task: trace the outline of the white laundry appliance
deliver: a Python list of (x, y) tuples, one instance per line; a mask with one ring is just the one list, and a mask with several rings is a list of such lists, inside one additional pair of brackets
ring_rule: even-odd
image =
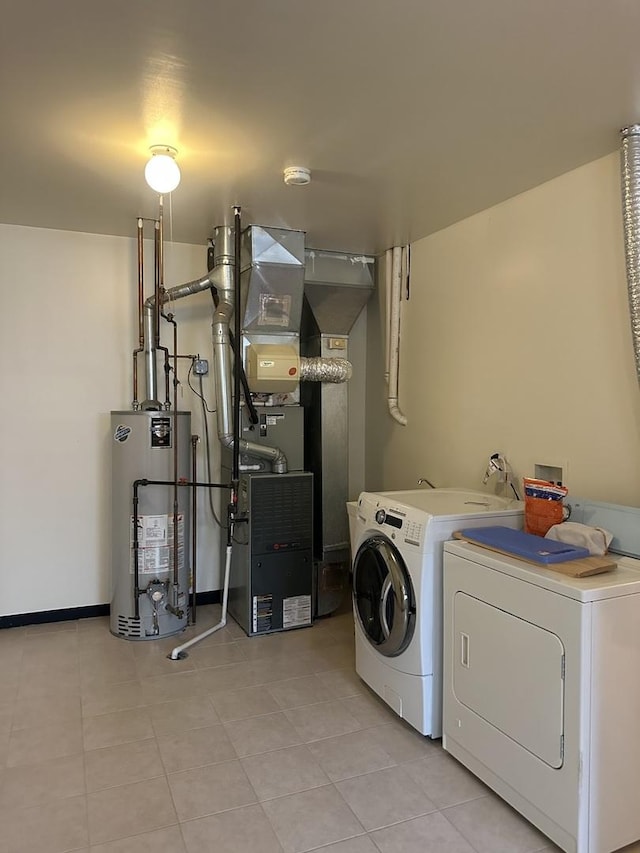
[(615, 572), (575, 579), (465, 542), (448, 542), (444, 549), (444, 648), (443, 747), (453, 755), (564, 850), (573, 853), (608, 853), (640, 839), (640, 600), (640, 560), (619, 556)]
[(442, 692), (442, 543), (461, 527), (501, 525), (520, 529), (523, 522), (522, 502), (464, 489), (431, 489), (361, 494), (355, 509), (351, 507), (350, 524), (352, 541), (356, 668), (358, 675), (398, 714), (423, 734), (435, 738), (441, 736), (442, 714), (441, 702)]

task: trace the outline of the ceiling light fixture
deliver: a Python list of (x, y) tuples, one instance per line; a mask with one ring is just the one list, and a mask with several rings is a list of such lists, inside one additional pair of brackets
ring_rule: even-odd
[(284, 184), (301, 186), (309, 184), (311, 181), (311, 173), (308, 168), (300, 166), (291, 166), (284, 169)]
[(150, 188), (160, 194), (169, 193), (176, 189), (180, 182), (181, 176), (179, 167), (175, 159), (178, 152), (175, 148), (165, 145), (155, 145), (150, 147), (151, 157), (145, 167), (145, 179)]

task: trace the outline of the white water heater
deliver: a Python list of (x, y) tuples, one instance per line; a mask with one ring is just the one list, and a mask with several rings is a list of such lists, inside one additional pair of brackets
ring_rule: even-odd
[[(111, 413), (112, 480), (112, 590), (110, 629), (114, 635), (134, 640), (155, 639), (177, 633), (187, 626), (190, 569), (189, 532), (190, 489), (178, 484), (189, 481), (191, 428), (189, 412), (157, 411), (115, 411)], [(137, 505), (134, 499), (134, 483), (145, 480), (163, 483), (137, 486)], [(177, 526), (177, 547), (173, 544)], [(178, 503), (176, 512), (174, 504), (176, 494)], [(177, 462), (177, 485), (174, 477)]]

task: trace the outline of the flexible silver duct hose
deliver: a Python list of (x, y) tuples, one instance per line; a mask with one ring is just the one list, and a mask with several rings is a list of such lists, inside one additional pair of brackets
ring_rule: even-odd
[(347, 360), (342, 358), (300, 357), (300, 381), (311, 381), (329, 383), (343, 383), (349, 380), (352, 375), (352, 364)]
[(625, 128), (621, 132), (622, 137), (621, 160), (621, 171), (623, 202), (623, 216), (628, 295), (637, 378), (640, 383), (640, 125), (635, 124)]

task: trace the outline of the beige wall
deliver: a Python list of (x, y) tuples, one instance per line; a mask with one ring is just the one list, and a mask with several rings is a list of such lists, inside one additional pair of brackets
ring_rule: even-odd
[[(0, 289), (4, 297), (0, 319), (3, 413), (0, 429), (0, 615), (101, 604), (110, 600), (110, 489), (110, 410), (131, 408), (131, 353), (137, 340), (136, 313), (136, 248), (134, 239), (4, 225), (0, 225)], [(210, 301), (204, 294), (174, 308), (180, 325), (180, 350), (187, 352), (199, 351), (210, 359)], [(175, 244), (167, 246), (166, 261), (167, 285), (190, 279), (206, 270), (206, 247)], [(210, 523), (200, 541), (201, 589), (216, 588), (219, 574), (217, 560), (211, 558)], [(192, 431), (202, 435), (201, 409), (184, 383), (179, 406), (193, 409)], [(211, 401), (213, 389), (205, 384)], [(186, 380), (186, 366), (179, 379)]]
[[(136, 245), (133, 239), (0, 224), (0, 348), (3, 408), (0, 436), (0, 616), (108, 603), (111, 595), (110, 546), (111, 533), (110, 410), (131, 408), (131, 353), (137, 341), (136, 308)], [(355, 374), (349, 389), (351, 496), (364, 488), (364, 444), (362, 438), (366, 328), (364, 311), (351, 334), (350, 351)], [(201, 293), (172, 305), (179, 325), (179, 350), (211, 359), (211, 294)], [(198, 590), (220, 588), (219, 531), (211, 519), (206, 497), (199, 496)], [(168, 243), (165, 247), (165, 283), (169, 287), (200, 275), (206, 270), (206, 247)], [(179, 362), (179, 408), (192, 410), (192, 432), (204, 438), (203, 407), (187, 386), (188, 360)], [(213, 475), (217, 481), (220, 455), (214, 414), (208, 416)], [(216, 407), (211, 373), (202, 383), (210, 409)], [(200, 442), (199, 477), (206, 480), (204, 441)], [(152, 245), (147, 246), (147, 272), (152, 274)], [(164, 326), (170, 336), (162, 342), (172, 347), (171, 330)]]
[(385, 412), (379, 317), (370, 311), (368, 348), (366, 481), (368, 489), (411, 488), (421, 475), (442, 486), (461, 485), (479, 488), (489, 454), (499, 450), (508, 456), (517, 477), (532, 475), (535, 463), (562, 465), (572, 495), (640, 506), (640, 392), (635, 374), (624, 268), (618, 157), (612, 154), (413, 244), (411, 294), (402, 311), (400, 406), (408, 418), (407, 427), (397, 426)]

